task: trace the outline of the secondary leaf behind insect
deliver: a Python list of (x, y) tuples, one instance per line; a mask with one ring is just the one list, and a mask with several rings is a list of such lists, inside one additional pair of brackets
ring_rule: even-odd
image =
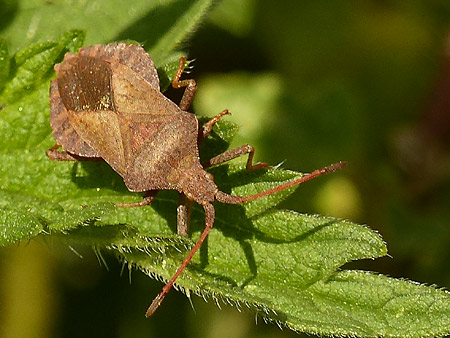
[(5, 84), (9, 74), (10, 66), (10, 59), (8, 53), (8, 48), (6, 40), (2, 38), (0, 38), (0, 92), (3, 88)]
[(12, 63), (11, 67), (12, 77), (6, 84), (1, 97), (6, 103), (10, 103), (32, 92), (33, 94), (34, 86), (40, 85), (54, 65), (63, 55), (67, 51), (79, 49), (84, 38), (84, 32), (77, 30), (66, 32), (57, 42), (37, 43), (19, 51), (12, 59)]

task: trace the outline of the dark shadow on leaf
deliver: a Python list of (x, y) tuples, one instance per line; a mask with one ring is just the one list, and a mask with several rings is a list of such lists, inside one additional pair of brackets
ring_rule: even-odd
[(178, 192), (174, 191), (159, 191), (155, 199), (152, 203), (150, 207), (163, 218), (167, 221), (169, 226), (175, 235), (177, 232), (177, 216), (178, 196)]
[(18, 1), (16, 0), (8, 0), (4, 1), (0, 1), (0, 32), (4, 29), (12, 22), (16, 15), (19, 7), (18, 5)]
[(74, 162), (71, 172), (71, 178), (74, 183), (78, 185), (80, 189), (103, 188), (107, 188), (119, 191), (128, 191), (125, 186), (123, 180), (106, 162), (100, 161), (90, 162), (85, 161), (81, 162)]
[(200, 267), (204, 269), (209, 264), (208, 261), (208, 247), (209, 247), (208, 243), (208, 239), (207, 237), (199, 251), (200, 257)]
[(244, 281), (241, 287), (243, 288), (248, 284), (254, 279), (256, 278), (257, 274), (257, 266), (252, 246), (251, 245), (248, 241), (240, 241), (240, 244), (243, 249), (250, 269), (252, 276), (251, 276)]
[(321, 224), (301, 234), (290, 239), (283, 238), (277, 238), (273, 236), (257, 230), (255, 228), (255, 237), (259, 240), (264, 242), (277, 244), (288, 243), (293, 243), (303, 241), (309, 237), (315, 234), (321, 230), (338, 222), (337, 220), (335, 221), (329, 221)]
[(209, 171), (214, 177), (216, 183), (221, 191), (230, 194), (232, 188), (241, 185), (247, 184), (255, 181), (266, 173), (266, 170), (262, 169), (258, 170), (244, 170), (229, 174), (228, 169), (229, 166), (226, 164), (209, 169)]
[(209, 272), (205, 271), (205, 270), (202, 263), (198, 264), (192, 263), (188, 266), (189, 271), (190, 270), (197, 271), (195, 272), (199, 275), (207, 275), (213, 277), (214, 280), (219, 280), (224, 282), (228, 285), (232, 287), (239, 287), (237, 283), (232, 279), (223, 275), (216, 274)]
[[(225, 236), (234, 237), (237, 239), (246, 239), (255, 238), (263, 242), (276, 244), (291, 243), (302, 241), (313, 235), (321, 230), (334, 224), (339, 220), (330, 220), (320, 224), (298, 235), (287, 238), (276, 237), (272, 234), (261, 231), (255, 228), (253, 224), (252, 219), (245, 216), (245, 212), (243, 207), (239, 205), (226, 205), (215, 203), (216, 217), (215, 227), (223, 232)], [(275, 209), (270, 209), (270, 210), (255, 217), (259, 217), (274, 210)]]
[[(143, 193), (130, 193), (128, 189), (127, 189), (121, 176), (114, 171), (106, 162), (100, 161), (91, 162), (87, 161), (80, 162), (74, 162), (71, 171), (71, 179), (81, 189), (91, 189), (100, 188), (109, 189), (117, 192), (130, 194), (130, 198), (129, 203), (141, 201)], [(176, 191), (159, 191), (151, 206), (146, 206), (141, 208), (151, 208), (160, 215), (167, 220), (174, 233), (176, 233), (176, 210), (178, 202)]]

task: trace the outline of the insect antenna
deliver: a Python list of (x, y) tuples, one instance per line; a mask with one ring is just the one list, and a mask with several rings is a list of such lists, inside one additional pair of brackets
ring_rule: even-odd
[(259, 198), (273, 194), (291, 187), (305, 182), (313, 179), (322, 175), (329, 173), (334, 172), (346, 166), (348, 164), (345, 162), (338, 162), (326, 167), (314, 171), (299, 178), (292, 181), (287, 182), (278, 186), (256, 194), (248, 196), (236, 196), (230, 195), (220, 191), (216, 195), (217, 201), (228, 204), (238, 204), (247, 202), (252, 201)]

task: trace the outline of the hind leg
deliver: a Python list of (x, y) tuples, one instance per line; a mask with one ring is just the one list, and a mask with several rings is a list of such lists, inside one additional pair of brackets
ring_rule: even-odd
[[(104, 159), (97, 157), (83, 157), (72, 154), (66, 151), (60, 150), (61, 146), (59, 145), (55, 145), (49, 149), (45, 152), (48, 158), (54, 161), (101, 161)], [(116, 203), (115, 206), (118, 207), (123, 208), (140, 207), (150, 205), (154, 199), (158, 190), (151, 190), (147, 191), (143, 197), (143, 200), (139, 202), (121, 203)]]
[(152, 203), (156, 195), (159, 190), (150, 190), (144, 193), (143, 199), (139, 202), (121, 203), (116, 203), (115, 206), (121, 208), (126, 208), (141, 207), (149, 205)]

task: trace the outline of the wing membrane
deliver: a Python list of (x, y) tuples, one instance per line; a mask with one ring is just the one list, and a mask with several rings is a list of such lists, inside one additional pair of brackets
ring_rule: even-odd
[(122, 175), (126, 174), (126, 163), (119, 120), (116, 112), (110, 111), (101, 111), (86, 111), (74, 113), (69, 116), (69, 120), (76, 131), (85, 142), (92, 148), (97, 150), (98, 156), (103, 158), (112, 168)]
[(146, 114), (144, 113), (155, 114), (170, 115), (182, 112), (177, 105), (168, 99), (158, 90), (153, 87), (141, 76), (125, 65), (118, 63), (111, 65), (114, 69), (112, 75), (112, 86), (114, 94), (114, 99), (116, 110), (121, 114)]

